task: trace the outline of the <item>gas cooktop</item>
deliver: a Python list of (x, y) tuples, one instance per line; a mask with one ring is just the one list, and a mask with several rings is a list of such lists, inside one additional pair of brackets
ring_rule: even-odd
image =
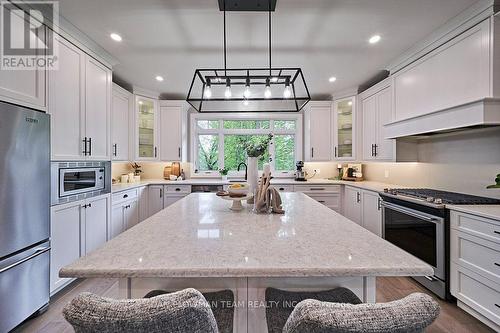
[(456, 205), (500, 205), (500, 200), (496, 199), (471, 195), (423, 188), (415, 188), (411, 189), (384, 189), (384, 193), (393, 197), (397, 197), (401, 199), (409, 199), (412, 201), (416, 201), (436, 206), (444, 206), (445, 204)]

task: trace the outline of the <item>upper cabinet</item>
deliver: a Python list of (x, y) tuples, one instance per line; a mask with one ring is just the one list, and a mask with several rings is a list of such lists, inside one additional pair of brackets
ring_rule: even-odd
[(134, 103), (133, 95), (129, 92), (115, 84), (113, 84), (112, 103), (111, 127), (112, 137), (111, 141), (112, 143), (111, 151), (112, 160), (121, 161), (129, 161), (129, 136), (130, 116), (132, 112)]
[(363, 160), (379, 160), (390, 161), (394, 160), (394, 154), (396, 142), (390, 139), (385, 139), (384, 125), (392, 121), (391, 95), (391, 88), (386, 86), (370, 95), (366, 97), (362, 98), (362, 106), (361, 110), (362, 114), (362, 142)]
[(135, 100), (135, 139), (135, 160), (150, 160), (154, 161), (159, 159), (158, 143), (159, 137), (159, 119), (158, 100), (142, 96), (136, 95)]
[(355, 113), (355, 109), (356, 97), (349, 97), (333, 101), (333, 108), (333, 143), (334, 147), (333, 156), (334, 160), (355, 160), (355, 120), (356, 122)]
[(185, 123), (183, 120), (186, 113), (186, 101), (160, 101), (160, 159), (163, 161), (182, 161), (184, 152), (183, 149), (183, 127)]
[(304, 155), (306, 161), (330, 161), (332, 158), (333, 147), (332, 142), (332, 110), (330, 101), (320, 102), (313, 101), (308, 103), (305, 112), (305, 151)]
[(111, 70), (86, 54), (80, 49), (60, 36), (56, 36), (59, 49), (59, 69), (55, 71), (49, 71), (49, 106), (48, 111), (51, 115), (51, 142), (52, 160), (79, 160), (83, 159), (102, 160), (111, 160), (110, 133), (111, 89)]
[[(0, 100), (6, 101), (12, 103), (25, 106), (43, 111), (47, 110), (46, 86), (47, 74), (46, 68), (42, 67), (43, 68), (25, 70), (21, 69), (12, 70), (0, 69)], [(37, 44), (43, 42), (39, 39), (45, 39), (43, 36), (35, 40)], [(40, 32), (46, 26), (43, 26), (39, 29), (40, 35), (46, 35)], [(2, 6), (2, 9), (7, 10), (7, 6)], [(40, 51), (40, 56), (46, 55)]]

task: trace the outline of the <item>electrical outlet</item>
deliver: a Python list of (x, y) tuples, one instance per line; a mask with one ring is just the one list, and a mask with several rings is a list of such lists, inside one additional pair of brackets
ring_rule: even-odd
[(316, 174), (320, 174), (321, 172), (321, 170), (319, 169), (315, 169), (313, 170)]
[(389, 178), (389, 170), (385, 170), (384, 174), (385, 178)]

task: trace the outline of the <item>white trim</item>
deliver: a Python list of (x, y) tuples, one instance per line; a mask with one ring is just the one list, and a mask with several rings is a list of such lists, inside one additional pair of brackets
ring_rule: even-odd
[(391, 77), (388, 77), (371, 87), (359, 94), (359, 98), (362, 100), (366, 99), (389, 87), (391, 86)]
[(137, 86), (133, 86), (132, 89), (134, 94), (137, 95), (138, 95), (152, 99), (158, 100), (160, 95), (160, 93), (155, 91), (145, 89)]
[[(302, 160), (303, 140), (303, 114), (299, 113), (294, 114), (286, 113), (211, 113), (210, 114), (196, 113), (190, 114), (190, 147), (191, 175), (195, 177), (220, 177), (219, 171), (203, 171), (197, 174), (195, 173), (196, 167), (197, 145), (196, 136), (200, 134), (213, 135), (219, 135), (219, 168), (224, 166), (224, 135), (266, 135), (270, 133), (277, 135), (295, 135), (295, 152), (294, 154), (295, 160)], [(256, 130), (242, 129), (238, 130), (234, 129), (224, 129), (223, 124), (223, 120), (257, 120), (270, 121), (270, 129), (254, 129)], [(293, 120), (297, 123), (295, 130), (273, 130), (275, 120)], [(199, 120), (219, 120), (219, 129), (198, 129), (195, 122)], [(274, 158), (270, 165), (275, 178), (286, 177), (288, 178), (293, 176), (293, 170), (283, 171), (278, 171), (274, 170)], [(243, 176), (243, 172), (233, 172), (228, 173), (230, 177), (239, 177)], [(270, 145), (270, 156), (274, 157), (274, 145)]]

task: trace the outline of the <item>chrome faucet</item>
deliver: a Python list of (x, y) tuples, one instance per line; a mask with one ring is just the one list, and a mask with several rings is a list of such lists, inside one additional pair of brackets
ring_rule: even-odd
[(247, 173), (248, 169), (247, 164), (246, 164), (243, 162), (242, 162), (238, 165), (237, 170), (238, 171), (240, 171), (240, 168), (243, 164), (245, 167), (245, 180), (247, 180)]

